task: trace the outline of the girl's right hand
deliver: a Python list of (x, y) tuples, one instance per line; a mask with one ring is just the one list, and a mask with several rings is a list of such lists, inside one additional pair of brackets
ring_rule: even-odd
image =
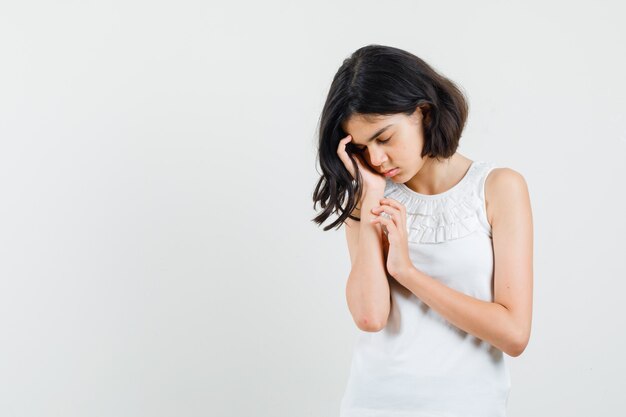
[(367, 163), (362, 161), (360, 155), (356, 153), (351, 154), (346, 151), (346, 146), (352, 139), (351, 135), (348, 135), (340, 140), (337, 150), (338, 156), (354, 179), (356, 179), (356, 175), (351, 160), (353, 155), (363, 180), (364, 187), (364, 191), (371, 190), (384, 190), (386, 185), (386, 177), (372, 169)]

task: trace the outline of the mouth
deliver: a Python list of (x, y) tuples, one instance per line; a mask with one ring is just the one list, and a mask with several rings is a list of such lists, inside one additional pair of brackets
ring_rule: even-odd
[(399, 168), (394, 168), (384, 172), (383, 171), (383, 175), (387, 177), (391, 177), (397, 174), (399, 170)]

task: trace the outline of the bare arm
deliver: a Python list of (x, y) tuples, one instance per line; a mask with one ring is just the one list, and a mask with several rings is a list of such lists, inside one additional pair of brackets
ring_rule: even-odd
[(390, 309), (390, 290), (386, 272), (383, 248), (382, 226), (378, 224), (370, 224), (369, 219), (376, 217), (370, 210), (380, 205), (379, 200), (384, 197), (384, 190), (366, 191), (361, 203), (360, 209), (352, 213), (361, 218), (360, 223), (351, 219), (346, 219), (346, 236), (349, 248), (352, 268), (346, 286), (346, 297), (349, 309), (357, 326), (364, 331), (380, 331), (386, 324)]
[(530, 338), (532, 314), (533, 264), (533, 226), (530, 199), (526, 183), (522, 176), (513, 170), (498, 168), (486, 179), (486, 193), (491, 196), (489, 204), (492, 215), (491, 219), (494, 251), (494, 301), (490, 302), (477, 299), (447, 286), (430, 276), (414, 268), (401, 278), (403, 285), (424, 302), (455, 326), (487, 342), (511, 356), (519, 356), (525, 350)]

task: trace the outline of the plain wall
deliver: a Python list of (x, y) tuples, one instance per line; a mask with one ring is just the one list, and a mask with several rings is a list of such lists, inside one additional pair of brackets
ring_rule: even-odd
[(522, 1), (426, 2), (422, 1), (264, 2), (130, 1), (4, 1), (0, 11), (0, 416), (41, 417), (203, 416), (336, 417), (347, 378), (356, 328), (347, 308), (344, 291), (350, 263), (343, 229), (324, 232), (313, 222), (312, 192), (319, 175), (315, 157), (318, 120), (332, 77), (344, 58), (361, 46), (374, 43), (399, 47), (418, 55), (461, 86), (470, 101), (470, 116), (458, 151), (473, 160), (489, 160), (520, 172), (529, 184), (534, 220), (534, 308), (531, 341), (522, 356), (507, 359), (512, 373), (509, 417), (613, 415), (626, 407), (622, 381), (626, 370), (625, 257), (626, 57), (623, 51), (626, 38), (622, 2)]

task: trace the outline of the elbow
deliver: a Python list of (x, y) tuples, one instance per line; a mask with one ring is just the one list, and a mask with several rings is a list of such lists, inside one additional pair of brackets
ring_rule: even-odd
[(511, 356), (512, 357), (517, 357), (521, 355), (525, 349), (525, 345), (515, 345), (506, 350), (507, 355)]
[[(375, 295), (367, 294), (362, 287), (351, 285), (354, 282), (359, 282), (353, 278), (353, 273), (351, 273), (346, 288), (346, 299), (355, 324), (361, 331), (368, 332), (378, 332), (386, 326), (390, 312), (390, 297), (388, 287), (380, 289), (376, 288), (369, 290)], [(382, 299), (381, 294), (385, 294)]]
[(526, 331), (522, 336), (516, 338), (512, 344), (506, 352), (509, 356), (514, 357), (519, 357), (525, 350), (529, 342), (529, 335)]
[(361, 330), (365, 332), (378, 332), (383, 329), (386, 325), (386, 321), (382, 320), (375, 320), (367, 317), (363, 317), (356, 321), (357, 327)]

